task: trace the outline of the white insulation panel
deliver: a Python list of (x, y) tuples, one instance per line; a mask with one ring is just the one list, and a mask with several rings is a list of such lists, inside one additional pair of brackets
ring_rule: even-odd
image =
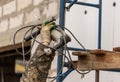
[[(90, 49), (94, 49), (98, 48), (98, 10), (97, 8), (89, 7), (78, 5), (74, 5), (70, 10), (70, 11), (66, 13), (66, 22), (65, 26), (73, 32), (73, 33), (78, 39), (85, 47), (86, 48)], [(112, 50), (113, 47), (120, 47), (120, 0), (103, 0), (102, 11), (102, 37), (101, 48), (107, 50)], [(64, 82), (95, 82), (95, 73), (93, 70), (90, 74), (86, 75), (84, 79), (81, 79), (79, 75), (74, 70), (65, 80)], [(100, 82), (119, 82), (120, 80), (120, 74), (119, 72), (115, 72), (101, 71), (100, 74)], [(68, 44), (70, 45), (68, 46), (74, 47), (81, 48), (73, 38), (72, 37), (72, 42)], [(99, 0), (78, 0), (84, 2), (93, 3), (95, 4), (99, 2)], [(117, 6), (113, 6), (113, 3), (117, 4), (115, 5)], [(72, 57), (74, 58), (72, 59), (78, 59), (76, 58)]]

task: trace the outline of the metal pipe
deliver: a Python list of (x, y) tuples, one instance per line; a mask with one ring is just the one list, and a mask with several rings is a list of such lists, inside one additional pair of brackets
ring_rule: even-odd
[[(69, 50), (78, 51), (86, 51), (84, 49), (80, 48), (68, 47)], [(89, 51), (88, 48), (87, 51)]]
[[(99, 4), (94, 4), (82, 2), (76, 2), (75, 4), (86, 6), (95, 7), (95, 8), (99, 8)], [(68, 0), (67, 3), (70, 3), (74, 1)]]
[(101, 49), (101, 35), (102, 31), (101, 33), (102, 29), (102, 0), (99, 0), (99, 6), (100, 4), (99, 11), (99, 16), (98, 20), (99, 18), (98, 22), (99, 20), (98, 27), (98, 49)]
[[(65, 24), (65, 7), (66, 3), (65, 0), (60, 0), (60, 7), (59, 20), (59, 25), (64, 26)], [(62, 74), (62, 62), (63, 58), (62, 54), (58, 54), (57, 67), (57, 72), (58, 76), (60, 74)], [(57, 82), (62, 82), (62, 77), (59, 76), (57, 79)], [(64, 49), (60, 49), (61, 53), (63, 50)], [(63, 27), (62, 29), (64, 29)]]
[(95, 72), (96, 75), (95, 82), (99, 82), (99, 70), (96, 70), (96, 74)]
[[(102, 28), (102, 0), (99, 0), (99, 13), (98, 17), (99, 15), (98, 20), (98, 49), (101, 49), (101, 40)], [(100, 74), (99, 70), (96, 70), (95, 82), (99, 82), (99, 74)]]
[(78, 0), (73, 0), (75, 1), (71, 1), (70, 3), (66, 8), (69, 10), (77, 1)]
[(68, 70), (64, 73), (60, 75), (62, 77), (62, 81), (61, 82), (63, 82), (63, 80), (75, 69), (70, 69)]

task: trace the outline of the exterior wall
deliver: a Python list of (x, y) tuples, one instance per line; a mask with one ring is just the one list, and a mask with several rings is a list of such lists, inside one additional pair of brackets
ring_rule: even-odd
[[(24, 26), (28, 25), (41, 23), (47, 19), (51, 18), (53, 15), (58, 21), (59, 5), (59, 0), (0, 0), (0, 47), (9, 46), (9, 45), (13, 45), (13, 36), (17, 29), (18, 29)], [(22, 39), (26, 31), (27, 30), (22, 30), (22, 31), (18, 33), (16, 39), (16, 43), (18, 43), (22, 42)], [(56, 60), (52, 63), (54, 63), (52, 67), (52, 70), (50, 71), (50, 75), (56, 74), (56, 66), (55, 64)], [(33, 54), (36, 48), (37, 44), (35, 44), (33, 48), (32, 53)], [(49, 80), (47, 81), (49, 82)]]
[[(66, 27), (72, 31), (73, 33), (84, 46), (89, 49), (96, 49), (98, 45), (98, 9), (91, 7), (84, 6), (78, 5), (73, 5), (73, 6), (69, 12), (67, 12), (66, 17)], [(108, 50), (112, 50), (113, 47), (120, 47), (120, 21), (119, 23), (120, 19), (120, 0), (102, 0), (103, 3), (102, 8), (103, 6), (102, 15), (102, 43), (101, 45), (102, 49)], [(66, 78), (64, 82), (95, 82), (95, 72), (93, 71), (86, 75), (85, 76), (83, 79), (81, 79), (79, 74), (74, 71)], [(119, 79), (120, 74), (119, 72), (101, 71), (100, 72), (100, 82), (116, 82), (120, 81), (120, 77)], [(80, 47), (75, 40), (72, 39), (72, 42), (68, 45), (71, 46), (76, 47), (80, 48)], [(96, 4), (100, 1), (98, 0), (78, 0), (81, 1), (85, 2), (94, 3)], [(75, 60), (78, 59), (75, 57), (71, 57)], [(116, 6), (112, 6), (114, 5), (115, 2), (116, 4)], [(87, 12), (86, 14), (84, 13)]]
[[(0, 41), (0, 47), (10, 45), (14, 42), (12, 42), (13, 35), (17, 29), (22, 27), (23, 26), (34, 24), (40, 23), (41, 22), (53, 16), (56, 16), (54, 17), (58, 18), (58, 10), (59, 12), (58, 7), (59, 7), (58, 3), (58, 0), (0, 0), (0, 38), (1, 36)], [(16, 40), (18, 41), (16, 42), (21, 42), (22, 38), (22, 35), (23, 37), (25, 31), (21, 31), (18, 35)]]

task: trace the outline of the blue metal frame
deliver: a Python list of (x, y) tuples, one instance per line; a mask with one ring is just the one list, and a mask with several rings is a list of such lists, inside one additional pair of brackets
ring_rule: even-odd
[(65, 8), (69, 9), (79, 0), (75, 0), (70, 2), (69, 1), (70, 4)]
[[(75, 4), (86, 6), (99, 8), (99, 4), (94, 4), (82, 2), (76, 2)], [(70, 3), (74, 1), (70, 0), (66, 3)]]
[(60, 78), (61, 76), (61, 80), (58, 81), (62, 82), (74, 69), (70, 69), (68, 70), (64, 73), (59, 75)]
[(99, 19), (98, 23), (99, 21), (98, 26), (98, 49), (101, 49), (101, 38), (102, 26), (102, 0), (99, 0), (99, 15), (98, 16), (99, 18), (98, 21)]
[[(98, 49), (101, 49), (101, 41), (102, 37), (101, 39), (102, 29), (102, 0), (99, 0), (99, 7), (98, 20)], [(96, 73), (95, 80), (97, 82), (99, 82), (99, 73), (100, 75), (99, 70), (96, 70), (96, 71), (95, 75)]]
[[(66, 4), (65, 0), (60, 0), (60, 10), (59, 21), (59, 25), (60, 25), (64, 26), (65, 24), (65, 4)], [(60, 76), (58, 76), (62, 74), (62, 69), (61, 71), (62, 67), (62, 62), (63, 58), (62, 54), (58, 54), (57, 68), (57, 74), (58, 74), (57, 82), (62, 82), (62, 77)], [(64, 29), (63, 27), (62, 29)], [(61, 50), (62, 52), (62, 49)]]
[[(85, 49), (80, 48), (68, 47), (69, 50), (74, 51), (85, 51)], [(87, 51), (89, 51), (88, 48)]]
[[(68, 1), (64, 0), (60, 0), (60, 8), (59, 23), (62, 27), (63, 26), (65, 25), (65, 19), (64, 21), (65, 17), (65, 10), (66, 6), (65, 8), (66, 4), (66, 3), (70, 3), (70, 5), (68, 5), (69, 10), (74, 4), (77, 4), (87, 6), (94, 7), (99, 9), (99, 14), (98, 17), (99, 15), (98, 20), (99, 18), (98, 23), (99, 21), (98, 26), (98, 48), (101, 49), (101, 31), (102, 27), (101, 29), (102, 19), (102, 0), (99, 0), (99, 4), (93, 4), (89, 3), (79, 2), (76, 0), (72, 1), (74, 0), (66, 0)], [(62, 73), (62, 69), (61, 71), (62, 68), (61, 66), (62, 64), (63, 56), (60, 54), (58, 54), (57, 72), (59, 76), (58, 75), (57, 82), (62, 82), (66, 76), (67, 77), (74, 69), (72, 68), (70, 69), (64, 73)], [(81, 50), (83, 49), (69, 47), (70, 50), (75, 50), (76, 51)], [(63, 27), (62, 29), (64, 29)]]

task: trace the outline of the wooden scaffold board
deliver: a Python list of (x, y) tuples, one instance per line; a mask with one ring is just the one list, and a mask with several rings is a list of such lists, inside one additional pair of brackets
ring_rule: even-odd
[(79, 70), (90, 70), (88, 69), (97, 70), (109, 70), (116, 69), (120, 69), (120, 51), (119, 53), (120, 48), (118, 47), (119, 48), (114, 48), (113, 51), (110, 51), (98, 49), (94, 50), (90, 50), (89, 53), (84, 51), (79, 51), (71, 53), (76, 56), (78, 56), (78, 61), (77, 66)]

